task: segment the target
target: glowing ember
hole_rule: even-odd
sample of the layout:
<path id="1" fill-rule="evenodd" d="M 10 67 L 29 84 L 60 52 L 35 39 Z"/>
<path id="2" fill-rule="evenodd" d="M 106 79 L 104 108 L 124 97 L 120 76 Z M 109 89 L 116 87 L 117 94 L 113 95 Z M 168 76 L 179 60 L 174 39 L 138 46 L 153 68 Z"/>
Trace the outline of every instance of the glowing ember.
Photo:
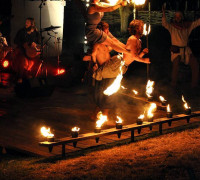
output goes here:
<path id="1" fill-rule="evenodd" d="M 98 120 L 96 122 L 96 127 L 98 128 L 102 128 L 100 127 L 104 124 L 103 123 L 107 121 L 107 116 L 103 115 L 101 111 L 97 114 L 97 118 Z"/>
<path id="2" fill-rule="evenodd" d="M 81 129 L 79 127 L 75 127 L 73 128 L 72 129 L 73 132 L 77 132 Z"/>
<path id="3" fill-rule="evenodd" d="M 123 89 L 128 89 L 123 86 L 120 87 Z"/>
<path id="4" fill-rule="evenodd" d="M 115 122 L 117 123 L 122 123 L 123 120 L 118 116 L 117 117 L 118 121 Z"/>
<path id="5" fill-rule="evenodd" d="M 42 135 L 45 137 L 51 138 L 54 137 L 54 133 L 53 135 L 50 131 L 50 128 L 47 129 L 46 127 L 42 127 L 41 130 Z"/>
<path id="6" fill-rule="evenodd" d="M 182 100 L 184 103 L 184 108 L 187 109 L 191 109 L 191 106 L 190 108 L 185 100 L 183 94 L 182 96 Z"/>
<path id="7" fill-rule="evenodd" d="M 149 34 L 151 30 L 151 26 L 149 24 L 148 29 L 147 31 L 147 26 L 148 25 L 144 24 L 143 29 L 143 35 L 145 35 L 145 36 Z"/>
<path id="8" fill-rule="evenodd" d="M 151 103 L 150 106 L 149 110 L 148 108 L 147 116 L 148 118 L 152 118 L 154 116 L 153 111 L 154 113 L 157 107 L 155 103 Z"/>
<path id="9" fill-rule="evenodd" d="M 60 75 L 65 73 L 65 69 L 58 69 L 57 71 L 57 75 Z"/>
<path id="10" fill-rule="evenodd" d="M 138 91 L 134 90 L 131 91 L 136 95 L 138 95 Z"/>
<path id="11" fill-rule="evenodd" d="M 143 120 L 145 116 L 143 115 L 145 114 L 143 114 L 139 116 L 138 119 Z"/>
<path id="12" fill-rule="evenodd" d="M 169 103 L 167 106 L 167 112 L 171 112 L 171 109 Z"/>
<path id="13" fill-rule="evenodd" d="M 9 61 L 8 60 L 4 60 L 2 64 L 4 68 L 7 68 L 9 65 Z"/>
<path id="14" fill-rule="evenodd" d="M 112 84 L 104 91 L 104 94 L 109 96 L 115 93 L 119 90 L 121 86 L 121 82 L 123 77 L 122 72 L 123 74 L 122 69 L 122 68 L 125 63 L 124 61 L 121 61 L 120 72 L 120 73 L 116 78 Z"/>
<path id="15" fill-rule="evenodd" d="M 166 102 L 165 98 L 163 96 L 159 96 L 160 101 L 162 102 Z"/>
<path id="16" fill-rule="evenodd" d="M 154 87 L 153 89 L 154 81 L 148 80 L 146 87 L 146 93 L 147 97 L 150 97 L 148 98 L 153 97 L 151 95 L 153 91 Z"/>

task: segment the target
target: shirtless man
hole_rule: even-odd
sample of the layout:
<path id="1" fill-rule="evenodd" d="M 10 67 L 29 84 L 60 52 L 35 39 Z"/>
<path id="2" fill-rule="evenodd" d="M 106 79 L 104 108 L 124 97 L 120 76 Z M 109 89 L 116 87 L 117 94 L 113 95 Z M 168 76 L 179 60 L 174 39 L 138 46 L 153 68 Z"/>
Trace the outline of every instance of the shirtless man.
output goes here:
<path id="1" fill-rule="evenodd" d="M 95 101 L 97 105 L 101 108 L 107 109 L 110 108 L 114 108 L 115 104 L 115 100 L 114 95 L 109 96 L 109 97 L 104 95 L 103 92 L 114 80 L 119 73 L 119 68 L 121 65 L 122 58 L 118 56 L 113 56 L 111 59 L 110 52 L 110 47 L 102 44 L 101 44 L 97 46 L 95 53 L 95 57 L 93 57 L 93 61 L 97 64 L 94 69 L 95 70 L 96 70 L 93 75 L 93 77 L 96 81 L 95 86 Z M 146 63 L 150 63 L 149 58 L 142 58 L 147 52 L 148 54 L 148 49 L 144 49 L 141 53 L 141 42 L 139 38 L 142 36 L 143 32 L 143 27 L 144 23 L 142 21 L 138 20 L 134 20 L 130 23 L 129 30 L 129 31 L 131 35 L 128 40 L 126 45 L 126 49 L 130 50 L 131 54 L 132 55 L 125 55 L 124 53 L 123 60 L 125 61 L 125 65 L 122 68 L 123 73 L 125 73 L 127 69 L 128 65 L 130 65 L 134 60 L 139 62 Z M 108 24 L 104 22 L 100 22 L 102 23 L 102 28 L 105 32 L 109 33 L 109 28 Z M 103 29 L 106 25 L 107 24 L 107 28 Z M 117 39 L 114 40 L 117 41 Z"/>

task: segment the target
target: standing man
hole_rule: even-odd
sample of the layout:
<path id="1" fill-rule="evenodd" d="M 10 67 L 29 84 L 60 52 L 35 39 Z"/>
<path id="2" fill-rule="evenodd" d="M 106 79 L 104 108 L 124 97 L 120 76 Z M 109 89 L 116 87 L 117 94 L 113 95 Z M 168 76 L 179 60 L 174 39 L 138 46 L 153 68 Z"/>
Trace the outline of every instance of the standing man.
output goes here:
<path id="1" fill-rule="evenodd" d="M 21 80 L 21 78 L 28 78 L 28 74 L 29 74 L 34 64 L 34 59 L 38 58 L 38 56 L 40 53 L 40 48 L 39 50 L 38 45 L 40 42 L 40 36 L 35 24 L 34 18 L 27 18 L 25 23 L 25 27 L 19 30 L 14 40 L 14 42 L 17 46 L 16 55 L 14 66 L 14 68 L 17 72 L 19 77 L 19 83 Z"/>
<path id="2" fill-rule="evenodd" d="M 93 77 L 95 80 L 95 99 L 96 105 L 102 110 L 103 108 L 103 113 L 106 114 L 110 110 L 115 110 L 116 101 L 115 100 L 115 94 L 110 96 L 107 96 L 103 94 L 103 92 L 108 86 L 112 84 L 114 80 L 120 72 L 121 61 L 125 61 L 125 65 L 121 68 L 124 74 L 127 70 L 129 64 L 130 65 L 134 60 L 145 63 L 150 63 L 149 58 L 142 58 L 147 52 L 148 54 L 148 49 L 144 49 L 141 53 L 141 41 L 138 39 L 142 36 L 143 32 L 143 22 L 139 20 L 134 20 L 130 23 L 129 30 L 129 31 L 131 35 L 128 40 L 126 46 L 125 44 L 126 49 L 130 50 L 131 55 L 124 54 L 123 60 L 120 56 L 115 56 L 111 57 L 109 51 L 110 53 L 111 48 L 108 46 L 101 44 L 100 44 L 96 47 L 96 51 L 95 53 L 96 57 L 94 63 L 97 63 L 94 67 L 95 73 L 94 71 Z M 101 22 L 101 27 L 105 33 L 109 34 L 109 27 L 107 23 L 103 22 Z M 117 39 L 113 37 L 113 40 L 117 42 L 118 41 Z"/>
<path id="3" fill-rule="evenodd" d="M 165 12 L 165 8 L 163 5 L 162 11 L 163 9 L 162 25 L 170 32 L 172 45 L 171 48 L 171 60 L 173 64 L 172 73 L 172 80 L 171 84 L 174 88 L 175 87 L 177 82 L 178 76 L 179 67 L 179 63 L 182 62 L 185 64 L 190 66 L 192 71 L 192 77 L 191 88 L 193 88 L 197 87 L 198 83 L 199 69 L 199 64 L 196 58 L 193 54 L 189 46 L 188 45 L 188 40 L 189 36 L 193 29 L 200 25 L 200 19 L 197 20 L 192 22 L 184 22 L 183 19 L 183 14 L 180 12 L 175 12 L 173 22 L 169 23 L 167 22 Z"/>

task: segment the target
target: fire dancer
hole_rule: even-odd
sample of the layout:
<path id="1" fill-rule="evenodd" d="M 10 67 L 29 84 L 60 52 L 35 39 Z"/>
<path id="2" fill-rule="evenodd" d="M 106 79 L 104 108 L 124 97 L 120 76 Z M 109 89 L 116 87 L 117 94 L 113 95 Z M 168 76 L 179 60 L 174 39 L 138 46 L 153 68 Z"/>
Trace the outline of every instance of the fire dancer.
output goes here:
<path id="1" fill-rule="evenodd" d="M 85 31 L 88 42 L 93 46 L 95 43 L 96 45 L 101 44 L 107 45 L 111 47 L 116 51 L 118 52 L 125 53 L 129 54 L 129 51 L 125 49 L 122 45 L 117 42 L 113 41 L 113 39 L 107 34 L 103 31 L 97 28 L 98 23 L 100 22 L 104 14 L 104 12 L 111 12 L 119 8 L 120 7 L 128 5 L 126 1 L 118 0 L 119 1 L 115 4 L 117 5 L 111 5 L 108 3 L 103 3 L 99 1 L 101 0 L 91 0 L 91 3 L 87 10 L 86 19 L 86 24 Z"/>
<path id="2" fill-rule="evenodd" d="M 134 61 L 142 62 L 143 63 L 150 64 L 150 62 L 149 58 L 143 58 L 144 55 L 148 53 L 148 49 L 146 48 L 141 51 L 141 41 L 140 39 L 143 35 L 143 28 L 144 24 L 142 20 L 134 20 L 130 22 L 129 27 L 128 29 L 131 36 L 128 39 L 126 45 L 126 49 L 130 50 L 131 54 L 131 55 L 124 54 L 123 59 L 124 60 L 126 65 L 128 66 L 129 65 Z"/>
<path id="3" fill-rule="evenodd" d="M 93 60 L 95 64 L 93 68 L 94 71 L 93 76 L 94 80 L 95 78 L 95 85 L 94 96 L 95 102 L 97 106 L 105 114 L 112 113 L 116 112 L 115 111 L 116 102 L 115 104 L 116 99 L 115 95 L 109 96 L 104 95 L 103 91 L 111 84 L 119 73 L 119 67 L 121 62 L 121 58 L 116 56 L 115 56 L 111 58 L 110 53 L 112 49 L 111 47 L 102 43 L 97 45 L 99 46 L 95 46 L 94 52 L 92 56 L 92 60 Z M 112 37 L 112 40 L 118 43 L 118 40 L 113 36 L 112 35 L 109 30 L 109 24 L 103 21 L 102 21 L 98 24 L 98 28 L 111 37 Z M 125 72 L 127 68 L 125 65 L 123 68 L 124 72 Z M 120 42 L 124 47 L 126 46 Z"/>
<path id="4" fill-rule="evenodd" d="M 163 5 L 162 9 L 163 13 L 162 21 L 162 25 L 170 32 L 172 45 L 171 48 L 171 60 L 173 64 L 172 73 L 172 80 L 171 84 L 174 88 L 176 86 L 178 74 L 179 66 L 180 62 L 182 62 L 185 64 L 190 66 L 192 71 L 192 77 L 191 88 L 193 88 L 197 87 L 198 83 L 199 69 L 199 64 L 196 58 L 193 54 L 189 46 L 188 45 L 188 40 L 189 36 L 193 29 L 200 25 L 200 19 L 197 20 L 192 22 L 184 22 L 183 19 L 183 14 L 180 12 L 175 12 L 173 20 L 173 22 L 169 23 L 167 22 L 165 12 L 165 8 Z"/>
<path id="5" fill-rule="evenodd" d="M 34 18 L 27 18 L 25 23 L 25 27 L 19 30 L 14 40 L 14 42 L 17 46 L 16 51 L 16 55 L 14 63 L 14 68 L 15 70 L 18 74 L 19 78 L 19 82 L 23 81 L 22 80 L 21 78 L 27 78 L 29 75 L 34 63 L 33 59 L 37 58 L 40 53 L 38 52 L 39 50 L 37 46 L 40 42 L 40 36 L 35 24 Z"/>

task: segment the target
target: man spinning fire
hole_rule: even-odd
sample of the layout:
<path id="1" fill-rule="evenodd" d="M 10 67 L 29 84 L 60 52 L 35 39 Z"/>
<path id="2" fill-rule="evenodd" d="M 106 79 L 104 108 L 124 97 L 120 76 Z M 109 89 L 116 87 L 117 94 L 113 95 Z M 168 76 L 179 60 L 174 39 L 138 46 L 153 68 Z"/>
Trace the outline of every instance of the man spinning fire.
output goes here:
<path id="1" fill-rule="evenodd" d="M 34 59 L 36 59 L 40 53 L 39 50 L 40 50 L 37 45 L 38 44 L 40 43 L 40 35 L 35 25 L 35 23 L 34 18 L 27 18 L 25 23 L 25 27 L 19 30 L 14 40 L 14 42 L 17 46 L 16 51 L 16 55 L 14 63 L 14 68 L 18 75 L 18 82 L 22 82 L 22 78 L 29 78 L 30 76 L 30 72 L 34 64 Z"/>
<path id="2" fill-rule="evenodd" d="M 103 92 L 114 80 L 120 72 L 121 61 L 125 61 L 125 65 L 122 68 L 123 73 L 125 73 L 129 65 L 134 61 L 136 61 L 149 64 L 150 62 L 149 58 L 142 58 L 147 52 L 148 54 L 148 49 L 144 49 L 141 53 L 141 42 L 139 38 L 143 35 L 143 28 L 144 24 L 143 21 L 139 20 L 134 20 L 130 23 L 129 27 L 129 31 L 131 35 L 128 40 L 126 45 L 126 49 L 130 50 L 131 55 L 124 54 L 122 59 L 122 57 L 118 55 L 111 57 L 109 52 L 111 51 L 110 47 L 103 44 L 99 44 L 96 49 L 96 57 L 95 61 L 98 65 L 97 67 L 95 64 L 94 68 L 95 72 L 94 71 L 93 78 L 96 80 L 95 85 L 95 100 L 96 104 L 104 113 L 104 114 L 108 113 L 108 109 L 114 109 L 115 107 L 115 99 L 114 95 L 109 96 L 109 97 L 103 94 Z M 104 32 L 109 33 L 109 26 L 106 22 L 101 22 L 99 27 L 104 31 Z"/>

